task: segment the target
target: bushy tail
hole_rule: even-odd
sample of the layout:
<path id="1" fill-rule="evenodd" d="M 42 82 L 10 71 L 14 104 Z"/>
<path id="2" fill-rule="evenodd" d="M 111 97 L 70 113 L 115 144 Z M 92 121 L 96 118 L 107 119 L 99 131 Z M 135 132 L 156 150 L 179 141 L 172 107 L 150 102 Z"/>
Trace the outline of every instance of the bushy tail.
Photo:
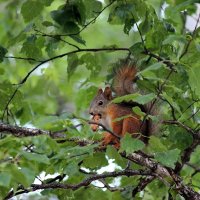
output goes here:
<path id="1" fill-rule="evenodd" d="M 137 69 L 135 64 L 131 63 L 132 64 L 125 64 L 118 68 L 115 72 L 115 73 L 112 86 L 114 91 L 116 94 L 116 96 L 121 96 L 137 92 L 142 93 L 137 88 L 135 83 L 137 79 Z M 150 102 L 145 105 L 142 105 L 138 103 L 130 101 L 131 102 L 125 102 L 126 105 L 129 106 L 133 107 L 138 106 L 142 111 L 143 112 L 149 115 L 156 116 L 160 113 L 159 109 L 159 105 L 152 105 L 153 102 Z M 150 117 L 146 117 L 145 121 L 142 126 L 141 131 L 143 128 L 143 132 L 147 137 L 158 132 L 160 122 L 154 122 Z"/>
<path id="2" fill-rule="evenodd" d="M 152 117 L 147 117 L 146 121 L 147 123 L 147 128 L 146 132 L 147 134 L 145 135 L 149 136 L 157 134 L 160 128 L 160 126 L 162 123 L 162 117 L 160 116 L 161 112 L 160 111 L 160 107 L 159 103 L 156 103 L 154 106 L 153 102 L 151 102 L 145 105 L 143 106 L 145 106 L 145 110 L 147 110 L 144 112 L 150 116 L 158 117 L 159 115 L 159 119 L 155 120 L 155 121 L 150 118 Z"/>
<path id="3" fill-rule="evenodd" d="M 113 80 L 113 89 L 116 94 L 116 96 L 124 96 L 122 95 L 130 94 L 135 92 L 135 88 L 134 84 L 133 84 L 136 79 L 136 76 L 137 70 L 135 66 L 136 65 L 130 65 L 132 66 L 127 65 L 123 65 L 125 66 L 121 67 L 117 70 Z"/>

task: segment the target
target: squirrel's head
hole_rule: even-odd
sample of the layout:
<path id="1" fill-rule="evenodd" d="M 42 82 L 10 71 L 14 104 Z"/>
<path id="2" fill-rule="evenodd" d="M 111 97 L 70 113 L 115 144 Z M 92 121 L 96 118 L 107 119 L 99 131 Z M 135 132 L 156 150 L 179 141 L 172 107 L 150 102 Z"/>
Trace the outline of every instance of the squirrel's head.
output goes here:
<path id="1" fill-rule="evenodd" d="M 97 115 L 97 114 L 101 116 L 106 110 L 107 105 L 109 104 L 112 99 L 112 92 L 110 88 L 111 87 L 106 87 L 104 91 L 100 88 L 97 93 L 97 94 L 92 101 L 90 105 L 89 113 L 92 115 Z"/>

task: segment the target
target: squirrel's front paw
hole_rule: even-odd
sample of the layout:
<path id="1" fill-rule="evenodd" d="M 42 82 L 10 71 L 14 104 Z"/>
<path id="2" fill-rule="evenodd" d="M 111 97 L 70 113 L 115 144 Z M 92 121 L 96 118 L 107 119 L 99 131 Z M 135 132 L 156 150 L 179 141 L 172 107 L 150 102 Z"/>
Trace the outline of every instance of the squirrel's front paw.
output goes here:
<path id="1" fill-rule="evenodd" d="M 93 115 L 92 120 L 92 122 L 94 122 L 94 124 L 91 124 L 90 126 L 92 130 L 93 132 L 94 130 L 94 132 L 98 130 L 99 126 L 100 125 L 96 124 L 95 123 L 99 123 L 100 117 L 100 115 L 96 114 L 97 115 Z"/>

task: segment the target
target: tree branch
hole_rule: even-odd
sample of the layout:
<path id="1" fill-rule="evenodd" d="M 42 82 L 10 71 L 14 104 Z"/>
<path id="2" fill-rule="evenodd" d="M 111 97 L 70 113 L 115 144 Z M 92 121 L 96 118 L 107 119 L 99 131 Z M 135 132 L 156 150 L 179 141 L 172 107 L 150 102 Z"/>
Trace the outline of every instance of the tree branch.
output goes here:
<path id="1" fill-rule="evenodd" d="M 81 49 L 76 45 L 71 43 L 61 38 L 61 36 L 57 36 L 45 33 L 41 32 L 43 31 L 38 30 L 35 28 L 34 27 L 35 32 L 37 32 L 36 36 L 37 35 L 45 37 L 49 37 L 59 41 L 61 41 L 71 46 L 76 48 L 77 49 Z"/>
<path id="2" fill-rule="evenodd" d="M 140 179 L 140 181 L 138 185 L 133 189 L 132 194 L 133 199 L 136 195 L 138 193 L 144 190 L 145 187 L 155 179 L 155 176 L 147 176 L 145 177 Z"/>
<path id="3" fill-rule="evenodd" d="M 122 155 L 121 156 L 126 158 L 134 162 L 139 164 L 139 165 L 147 167 L 163 179 L 167 177 L 169 178 L 165 181 L 168 181 L 170 185 L 172 180 L 175 184 L 175 188 L 174 189 L 182 196 L 187 200 L 199 200 L 200 198 L 200 194 L 194 191 L 193 189 L 186 185 L 184 185 L 182 179 L 177 175 L 176 175 L 172 169 L 164 167 L 158 163 L 154 161 L 153 161 L 147 157 L 146 158 L 139 154 L 140 153 L 135 153 L 128 155 L 127 156 L 124 152 L 120 154 Z"/>
<path id="4" fill-rule="evenodd" d="M 192 175 L 192 177 L 198 173 L 200 173 L 200 168 L 196 166 L 195 165 L 190 163 L 187 163 L 185 164 L 195 170 L 192 174 L 191 177 Z"/>
<path id="5" fill-rule="evenodd" d="M 42 61 L 34 59 L 35 58 L 24 57 L 10 56 L 3 56 L 6 58 L 10 59 L 14 59 L 25 60 L 38 62 L 42 62 Z"/>
<path id="6" fill-rule="evenodd" d="M 168 177 L 175 182 L 176 186 L 176 190 L 183 196 L 187 199 L 191 198 L 193 195 L 194 199 L 196 199 L 200 198 L 200 195 L 195 192 L 190 188 L 189 187 L 184 185 L 182 182 L 181 178 L 174 173 L 171 169 L 165 167 L 156 162 L 151 160 L 147 155 L 138 153 L 134 153 L 130 155 L 126 155 L 124 152 L 120 155 L 125 158 L 142 166 L 146 167 L 151 171 L 141 171 L 126 169 L 122 171 L 118 172 L 107 173 L 99 175 L 100 174 L 94 175 L 83 181 L 77 184 L 73 185 L 63 184 L 55 182 L 51 183 L 41 184 L 42 185 L 33 184 L 30 189 L 24 191 L 26 192 L 35 191 L 35 190 L 51 188 L 71 189 L 75 190 L 83 186 L 85 186 L 89 185 L 92 181 L 104 178 L 111 177 L 115 177 L 124 175 L 127 176 L 140 175 L 153 176 L 157 176 L 164 180 L 167 176 Z M 52 136 L 52 132 L 48 131 L 45 131 L 38 129 L 25 128 L 21 127 L 13 126 L 1 123 L 0 124 L 0 132 L 9 132 L 14 135 L 18 137 L 34 136 L 43 134 Z M 143 186 L 141 183 L 137 190 L 139 191 L 139 188 L 141 188 L 145 187 L 145 183 Z"/>
<path id="7" fill-rule="evenodd" d="M 200 133 L 196 132 L 191 128 L 178 121 L 172 120 L 165 120 L 161 123 L 171 125 L 176 125 L 183 128 L 184 129 L 188 132 L 193 136 L 198 139 L 200 139 Z"/>
<path id="8" fill-rule="evenodd" d="M 57 189 L 55 188 L 64 189 L 69 189 L 76 190 L 82 187 L 86 187 L 92 183 L 90 182 L 96 181 L 94 180 L 99 180 L 111 177 L 126 176 L 137 176 L 135 175 L 145 176 L 152 175 L 152 174 L 151 170 L 134 170 L 126 169 L 121 171 L 115 172 L 111 172 L 100 174 L 96 174 L 89 177 L 77 184 L 67 184 L 56 182 L 47 183 L 39 184 L 32 184 L 30 188 L 22 190 L 20 194 L 43 189 Z M 15 192 L 17 193 L 12 192 L 12 194 L 6 195 L 8 196 L 4 198 L 4 200 L 8 200 L 8 199 L 17 195 L 19 193 Z"/>
<path id="9" fill-rule="evenodd" d="M 103 124 L 92 121 L 87 122 L 90 124 L 94 124 L 99 126 L 103 128 L 103 130 L 109 133 L 115 137 L 119 139 L 122 138 L 118 135 L 117 135 L 112 131 L 106 128 Z"/>
<path id="10" fill-rule="evenodd" d="M 46 131 L 38 129 L 28 128 L 16 126 L 11 125 L 0 122 L 0 132 L 8 132 L 8 133 L 13 135 L 17 137 L 26 137 L 30 136 L 45 135 L 49 135 L 50 137 L 51 133 L 50 131 Z"/>
<path id="11" fill-rule="evenodd" d="M 40 135 L 46 135 L 58 140 L 57 142 L 59 143 L 68 141 L 69 142 L 73 142 L 78 145 L 81 146 L 85 146 L 95 144 L 99 142 L 99 141 L 88 140 L 84 139 L 80 139 L 77 137 L 75 137 L 67 138 L 65 134 L 62 134 L 67 131 L 67 127 L 64 132 L 63 130 L 52 132 L 53 131 L 44 130 L 33 128 L 29 128 L 16 126 L 7 124 L 0 122 L 0 133 L 9 134 L 11 134 L 16 137 L 32 137 Z M 76 128 L 75 126 L 74 128 Z"/>

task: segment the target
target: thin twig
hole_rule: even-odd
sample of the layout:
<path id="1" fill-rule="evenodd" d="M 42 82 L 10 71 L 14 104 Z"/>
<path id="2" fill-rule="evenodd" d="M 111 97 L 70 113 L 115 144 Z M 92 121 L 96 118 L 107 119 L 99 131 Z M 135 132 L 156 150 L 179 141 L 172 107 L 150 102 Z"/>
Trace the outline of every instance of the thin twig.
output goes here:
<path id="1" fill-rule="evenodd" d="M 182 122 L 184 123 L 194 117 L 200 110 L 200 108 L 198 108 L 194 113 L 185 120 Z"/>
<path id="2" fill-rule="evenodd" d="M 14 59 L 25 60 L 38 62 L 42 62 L 42 61 L 34 59 L 34 58 L 23 57 L 11 56 L 3 56 L 6 58 L 10 59 Z"/>
<path id="3" fill-rule="evenodd" d="M 106 128 L 103 124 L 92 121 L 87 122 L 90 124 L 94 124 L 99 126 L 103 128 L 103 130 L 109 133 L 115 137 L 119 139 L 121 138 L 121 137 L 112 131 Z"/>
<path id="4" fill-rule="evenodd" d="M 175 111 L 174 107 L 173 106 L 168 100 L 164 98 L 160 95 L 158 97 L 162 100 L 166 102 L 167 102 L 170 107 L 171 111 L 171 113 L 173 120 L 176 120 Z"/>
<path id="5" fill-rule="evenodd" d="M 80 49 L 78 46 L 71 43 L 61 38 L 61 36 L 55 36 L 50 34 L 44 33 L 35 28 L 34 27 L 34 31 L 38 33 L 35 35 L 40 35 L 41 36 L 53 38 L 53 39 L 61 41 L 67 44 L 76 48 L 76 49 Z"/>
<path id="6" fill-rule="evenodd" d="M 195 165 L 190 163 L 186 163 L 186 165 L 187 165 L 195 170 L 192 174 L 191 177 L 192 175 L 192 177 L 198 173 L 200 173 L 200 168 L 196 166 Z"/>
<path id="7" fill-rule="evenodd" d="M 183 128 L 188 132 L 192 134 L 192 136 L 194 136 L 198 138 L 200 138 L 200 136 L 198 136 L 198 133 L 197 133 L 191 128 L 178 121 L 170 120 L 164 120 L 163 123 L 164 124 L 178 125 L 178 126 Z"/>

